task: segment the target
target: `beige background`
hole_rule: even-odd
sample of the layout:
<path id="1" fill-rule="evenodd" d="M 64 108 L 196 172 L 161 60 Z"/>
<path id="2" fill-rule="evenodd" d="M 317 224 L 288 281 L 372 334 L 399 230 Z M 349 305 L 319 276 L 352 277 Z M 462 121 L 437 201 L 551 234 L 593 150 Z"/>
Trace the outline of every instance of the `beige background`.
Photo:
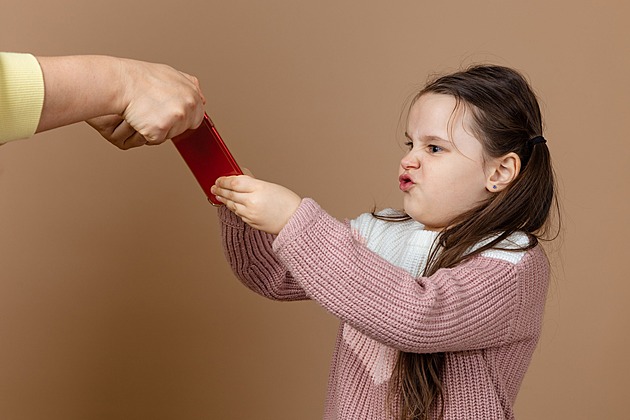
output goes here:
<path id="1" fill-rule="evenodd" d="M 433 1 L 166 1 L 162 0 L 93 2 L 66 0 L 28 2 L 4 0 L 0 17 L 0 49 L 47 55 L 101 53 L 166 63 L 198 76 L 208 100 L 207 108 L 238 160 L 259 177 L 287 185 L 302 195 L 314 197 L 337 218 L 352 217 L 373 207 L 397 206 L 396 168 L 402 152 L 399 120 L 404 102 L 431 72 L 452 70 L 472 62 L 487 61 L 516 67 L 526 73 L 540 96 L 546 118 L 547 134 L 560 180 L 565 222 L 563 240 L 550 249 L 555 274 L 549 296 L 543 336 L 515 406 L 519 419 L 626 419 L 630 369 L 627 353 L 630 312 L 628 308 L 628 172 L 629 10 L 624 1 Z M 274 303 L 254 295 L 236 281 L 223 260 L 215 214 L 172 145 L 121 152 L 103 141 L 84 123 L 4 146 L 0 151 L 0 256 L 0 418 L 13 420 L 50 419 L 320 419 L 337 321 L 313 303 Z"/>

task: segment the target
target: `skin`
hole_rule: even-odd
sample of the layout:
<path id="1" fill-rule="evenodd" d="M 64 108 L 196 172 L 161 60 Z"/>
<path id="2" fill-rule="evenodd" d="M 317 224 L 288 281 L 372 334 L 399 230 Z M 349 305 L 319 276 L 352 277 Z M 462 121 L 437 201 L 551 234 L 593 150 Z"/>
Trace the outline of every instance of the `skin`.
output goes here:
<path id="1" fill-rule="evenodd" d="M 484 158 L 482 143 L 472 135 L 470 115 L 463 106 L 456 110 L 456 99 L 449 95 L 427 93 L 420 97 L 410 109 L 406 133 L 410 150 L 401 160 L 399 172 L 400 187 L 403 192 L 403 207 L 406 213 L 429 229 L 439 231 L 447 227 L 454 217 L 474 207 L 492 194 L 502 191 L 514 180 L 520 169 L 520 160 L 514 152 L 498 158 Z M 292 191 L 282 186 L 255 179 L 250 175 L 220 177 L 212 188 L 212 193 L 232 211 L 252 227 L 273 234 L 278 234 L 298 208 L 302 199 Z"/>
<path id="2" fill-rule="evenodd" d="M 471 134 L 469 116 L 463 107 L 453 112 L 457 103 L 453 96 L 429 93 L 420 97 L 411 108 L 408 119 L 406 135 L 408 139 L 409 152 L 402 158 L 399 171 L 403 193 L 403 208 L 413 219 L 424 224 L 427 229 L 440 231 L 448 225 L 449 221 L 458 215 L 472 208 L 489 197 L 492 186 L 489 175 L 492 168 L 485 164 L 482 144 Z"/>
<path id="3" fill-rule="evenodd" d="M 205 100 L 196 78 L 165 65 L 107 56 L 37 57 L 44 76 L 45 96 L 37 133 L 85 120 L 104 137 L 119 148 L 126 149 L 147 144 L 159 144 L 191 128 L 199 127 L 203 118 Z"/>
<path id="4" fill-rule="evenodd" d="M 244 222 L 257 229 L 272 234 L 278 234 L 287 223 L 301 203 L 301 197 L 292 191 L 280 185 L 259 180 L 250 175 L 239 175 L 241 176 L 222 177 L 217 180 L 211 190 L 224 205 L 238 216 L 242 218 Z"/>

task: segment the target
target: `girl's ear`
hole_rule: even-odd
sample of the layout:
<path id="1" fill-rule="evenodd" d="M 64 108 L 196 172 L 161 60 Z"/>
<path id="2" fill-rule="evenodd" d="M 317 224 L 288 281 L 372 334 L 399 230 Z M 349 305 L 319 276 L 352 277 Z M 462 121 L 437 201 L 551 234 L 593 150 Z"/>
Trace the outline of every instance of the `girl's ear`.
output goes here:
<path id="1" fill-rule="evenodd" d="M 519 174 L 521 166 L 521 162 L 519 157 L 515 152 L 511 152 L 504 156 L 496 159 L 495 159 L 489 167 L 490 172 L 486 182 L 486 189 L 491 192 L 499 192 L 506 188 Z"/>

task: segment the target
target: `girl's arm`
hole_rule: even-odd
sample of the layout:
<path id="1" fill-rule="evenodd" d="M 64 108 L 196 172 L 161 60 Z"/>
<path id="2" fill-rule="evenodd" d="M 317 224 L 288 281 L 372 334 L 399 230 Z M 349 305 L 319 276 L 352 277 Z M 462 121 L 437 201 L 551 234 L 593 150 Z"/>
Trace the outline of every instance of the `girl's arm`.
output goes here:
<path id="1" fill-rule="evenodd" d="M 218 211 L 221 224 L 223 246 L 225 255 L 235 274 L 244 285 L 255 292 L 270 299 L 287 301 L 308 299 L 304 291 L 295 281 L 283 264 L 279 262 L 272 249 L 272 242 L 276 236 L 251 228 L 225 207 L 220 207 Z"/>
<path id="2" fill-rule="evenodd" d="M 329 215 L 310 199 L 304 199 L 296 212 L 280 233 L 272 246 L 280 261 L 286 265 L 307 294 L 335 315 L 370 337 L 391 347 L 410 352 L 427 352 L 460 351 L 487 348 L 538 335 L 545 299 L 547 274 L 542 253 L 538 248 L 524 257 L 518 264 L 501 259 L 478 256 L 455 268 L 440 270 L 429 278 L 415 278 L 406 271 L 387 262 L 355 239 L 348 225 L 338 221 Z"/>
<path id="3" fill-rule="evenodd" d="M 517 263 L 506 259 L 478 256 L 455 268 L 440 270 L 429 278 L 415 278 L 406 271 L 384 260 L 355 239 L 349 226 L 331 217 L 309 198 L 295 203 L 295 194 L 282 187 L 248 177 L 219 178 L 213 190 L 233 210 L 249 224 L 279 235 L 272 244 L 278 261 L 286 267 L 308 296 L 317 301 L 329 311 L 361 332 L 391 347 L 410 352 L 460 351 L 490 347 L 538 336 L 544 304 L 548 276 L 546 260 L 540 249 L 534 249 Z"/>

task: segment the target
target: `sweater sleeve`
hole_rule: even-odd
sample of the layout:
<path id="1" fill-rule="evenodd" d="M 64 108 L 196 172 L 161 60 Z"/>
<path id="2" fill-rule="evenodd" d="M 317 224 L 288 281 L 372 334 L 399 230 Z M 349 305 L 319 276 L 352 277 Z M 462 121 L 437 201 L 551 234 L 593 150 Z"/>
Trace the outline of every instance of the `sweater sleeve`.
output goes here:
<path id="1" fill-rule="evenodd" d="M 223 206 L 218 209 L 218 213 L 221 224 L 223 248 L 226 257 L 233 271 L 238 278 L 246 287 L 259 294 L 270 299 L 291 301 L 308 299 L 303 289 L 299 286 L 283 264 L 277 258 L 272 249 L 272 243 L 275 236 L 266 233 L 255 229 L 247 225 L 237 216 Z"/>
<path id="2" fill-rule="evenodd" d="M 37 128 L 43 107 L 44 97 L 44 83 L 42 71 L 36 58 L 30 54 L 10 53 L 0 52 L 0 144 L 5 142 L 29 137 L 33 135 Z"/>
<path id="3" fill-rule="evenodd" d="M 310 199 L 304 199 L 297 211 L 275 240 L 273 247 L 279 259 L 291 272 L 297 282 L 309 296 L 333 314 L 363 333 L 384 344 L 402 351 L 424 352 L 462 351 L 497 346 L 516 338 L 514 319 L 519 311 L 518 271 L 511 262 L 478 256 L 452 269 L 441 269 L 432 276 L 415 278 L 406 271 L 388 262 L 367 248 L 354 237 L 349 226 L 331 217 Z"/>

